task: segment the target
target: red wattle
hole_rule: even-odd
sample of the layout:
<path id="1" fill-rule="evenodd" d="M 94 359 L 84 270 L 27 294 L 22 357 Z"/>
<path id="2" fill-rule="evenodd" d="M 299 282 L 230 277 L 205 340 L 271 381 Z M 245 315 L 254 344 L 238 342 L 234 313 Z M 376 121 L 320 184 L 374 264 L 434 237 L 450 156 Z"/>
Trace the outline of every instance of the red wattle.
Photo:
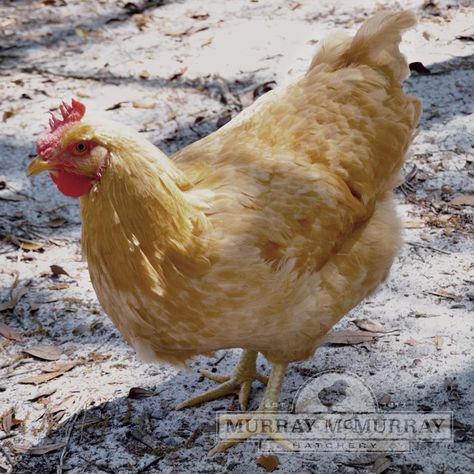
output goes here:
<path id="1" fill-rule="evenodd" d="M 93 179 L 91 178 L 76 174 L 67 172 L 59 169 L 56 173 L 50 173 L 51 178 L 57 186 L 60 191 L 67 196 L 77 198 L 87 194 L 90 190 L 93 184 Z"/>

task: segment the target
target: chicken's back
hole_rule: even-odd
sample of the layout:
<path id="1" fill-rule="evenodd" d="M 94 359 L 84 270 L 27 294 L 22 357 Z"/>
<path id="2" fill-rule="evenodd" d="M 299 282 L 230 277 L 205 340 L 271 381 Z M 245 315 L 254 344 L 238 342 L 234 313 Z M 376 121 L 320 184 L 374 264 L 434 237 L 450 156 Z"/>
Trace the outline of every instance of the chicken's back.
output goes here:
<path id="1" fill-rule="evenodd" d="M 190 199 L 206 195 L 209 208 L 206 213 L 214 230 L 212 241 L 215 250 L 213 271 L 203 280 L 202 292 L 209 287 L 215 303 L 217 292 L 224 290 L 219 306 L 228 319 L 225 323 L 225 345 L 260 350 L 271 358 L 296 359 L 310 355 L 319 339 L 348 311 L 373 291 L 386 277 L 400 246 L 400 224 L 394 208 L 391 191 L 399 182 L 399 173 L 421 112 L 420 99 L 406 95 L 401 88 L 401 80 L 407 76 L 408 67 L 398 48 L 401 32 L 415 23 L 413 13 L 380 13 L 365 23 L 353 39 L 338 35 L 328 39 L 314 58 L 307 73 L 292 85 L 268 93 L 222 129 L 179 152 L 174 159 L 193 184 L 189 192 Z"/>

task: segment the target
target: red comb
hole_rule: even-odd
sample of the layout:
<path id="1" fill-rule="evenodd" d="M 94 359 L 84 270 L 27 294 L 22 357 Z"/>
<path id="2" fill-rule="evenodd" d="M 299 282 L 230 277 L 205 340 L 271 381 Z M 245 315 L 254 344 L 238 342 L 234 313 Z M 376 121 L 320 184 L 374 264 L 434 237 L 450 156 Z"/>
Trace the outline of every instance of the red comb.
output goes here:
<path id="1" fill-rule="evenodd" d="M 52 112 L 50 112 L 51 118 L 49 119 L 49 123 L 51 132 L 53 132 L 63 125 L 73 122 L 79 121 L 83 116 L 85 112 L 85 106 L 81 103 L 72 98 L 71 105 L 67 104 L 63 101 L 59 108 L 62 116 L 62 120 L 57 118 Z"/>
<path id="2" fill-rule="evenodd" d="M 60 119 L 50 112 L 51 117 L 49 121 L 50 130 L 46 130 L 40 137 L 37 142 L 37 152 L 40 157 L 46 159 L 50 153 L 60 142 L 63 133 L 67 125 L 72 124 L 81 120 L 85 113 L 86 109 L 84 105 L 76 100 L 72 99 L 70 106 L 63 101 L 59 108 L 62 118 Z"/>

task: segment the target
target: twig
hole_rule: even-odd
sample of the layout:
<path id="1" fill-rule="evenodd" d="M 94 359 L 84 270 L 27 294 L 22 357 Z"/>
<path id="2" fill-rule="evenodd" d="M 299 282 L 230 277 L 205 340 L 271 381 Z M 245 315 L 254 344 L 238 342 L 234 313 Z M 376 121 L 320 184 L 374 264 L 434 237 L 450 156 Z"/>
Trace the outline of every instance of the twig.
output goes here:
<path id="1" fill-rule="evenodd" d="M 58 474 L 62 474 L 63 473 L 64 463 L 65 458 L 75 424 L 77 420 L 78 414 L 76 413 L 72 418 L 69 424 L 66 436 L 67 436 L 65 444 L 60 457 L 59 464 L 57 467 L 56 473 Z"/>
<path id="2" fill-rule="evenodd" d="M 156 457 L 146 464 L 141 468 L 134 473 L 136 474 L 140 474 L 145 472 L 151 467 L 162 459 L 163 459 L 164 455 L 162 455 Z"/>
<path id="3" fill-rule="evenodd" d="M 430 250 L 444 254 L 449 255 L 451 254 L 451 252 L 436 248 L 429 245 L 421 244 L 414 242 L 406 242 L 410 245 L 414 247 L 430 249 Z"/>

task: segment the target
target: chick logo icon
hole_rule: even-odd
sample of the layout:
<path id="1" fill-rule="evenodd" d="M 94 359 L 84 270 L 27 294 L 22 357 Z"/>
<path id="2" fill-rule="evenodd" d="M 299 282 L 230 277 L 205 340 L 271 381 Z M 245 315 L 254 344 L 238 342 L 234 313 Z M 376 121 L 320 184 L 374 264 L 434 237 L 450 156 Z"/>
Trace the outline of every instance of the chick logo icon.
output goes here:
<path id="1" fill-rule="evenodd" d="M 290 412 L 261 413 L 257 412 L 251 416 L 254 427 L 231 422 L 232 414 L 218 414 L 218 439 L 241 439 L 247 431 L 255 428 L 255 432 L 266 432 L 272 439 L 258 438 L 259 450 L 266 453 L 284 452 L 286 448 L 300 453 L 323 452 L 405 452 L 410 450 L 412 442 L 452 442 L 452 412 L 397 412 L 393 410 L 381 410 L 371 389 L 356 375 L 343 371 L 327 371 L 318 374 L 305 382 L 297 392 Z M 264 429 L 256 429 L 261 425 Z"/>

